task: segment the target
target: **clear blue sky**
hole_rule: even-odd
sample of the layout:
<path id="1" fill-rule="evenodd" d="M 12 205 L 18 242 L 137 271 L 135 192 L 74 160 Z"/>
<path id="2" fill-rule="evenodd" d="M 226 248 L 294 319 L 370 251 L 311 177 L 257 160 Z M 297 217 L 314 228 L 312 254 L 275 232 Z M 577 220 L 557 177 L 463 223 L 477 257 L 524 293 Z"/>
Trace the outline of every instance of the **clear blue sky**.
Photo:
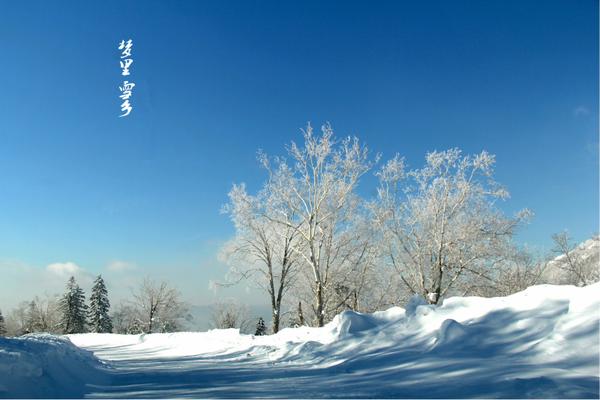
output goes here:
<path id="1" fill-rule="evenodd" d="M 2 1 L 0 10 L 0 266 L 12 272 L 13 280 L 0 278 L 0 301 L 10 301 L 27 281 L 19 272 L 22 267 L 31 275 L 53 263 L 73 262 L 90 274 L 106 271 L 108 263 L 118 261 L 136 266 L 132 271 L 161 275 L 175 281 L 194 302 L 206 302 L 207 280 L 221 278 L 225 269 L 214 260 L 218 246 L 234 232 L 230 222 L 218 212 L 232 183 L 244 181 L 255 190 L 264 177 L 255 160 L 257 148 L 280 155 L 286 142 L 300 139 L 299 130 L 309 119 L 315 126 L 329 120 L 339 136 L 355 134 L 386 159 L 399 151 L 413 167 L 421 164 L 425 152 L 457 146 L 468 152 L 489 151 L 497 155 L 497 179 L 509 188 L 512 197 L 504 206 L 509 213 L 527 206 L 537 215 L 519 237 L 522 242 L 548 248 L 550 234 L 567 228 L 576 240 L 584 240 L 598 229 L 598 1 L 502 1 L 276 2 L 259 1 L 65 2 Z M 132 79 L 135 83 L 132 116 L 119 119 L 119 40 L 133 38 Z M 368 184 L 362 189 L 367 196 L 373 193 Z"/>

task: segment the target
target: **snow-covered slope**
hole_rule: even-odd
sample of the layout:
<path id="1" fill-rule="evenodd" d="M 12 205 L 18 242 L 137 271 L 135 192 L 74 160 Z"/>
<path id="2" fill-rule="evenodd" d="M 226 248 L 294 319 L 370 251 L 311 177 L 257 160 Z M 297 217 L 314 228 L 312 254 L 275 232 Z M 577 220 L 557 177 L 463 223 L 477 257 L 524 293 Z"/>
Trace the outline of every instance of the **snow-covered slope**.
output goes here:
<path id="1" fill-rule="evenodd" d="M 582 288 L 567 286 L 537 286 L 505 298 L 450 298 L 437 307 L 422 304 L 415 298 L 405 309 L 397 308 L 368 315 L 344 312 L 323 328 L 284 329 L 276 335 L 260 337 L 241 335 L 235 330 L 214 330 L 209 332 L 139 335 L 84 334 L 68 336 L 75 345 L 91 351 L 109 365 L 103 365 L 82 350 L 82 355 L 75 356 L 66 342 L 68 363 L 85 372 L 79 375 L 88 384 L 82 389 L 86 397 L 405 397 L 490 397 L 599 398 L 599 356 L 600 283 Z M 41 373 L 13 372 L 11 376 L 0 373 L 0 396 L 41 396 L 39 391 L 30 391 L 30 383 L 41 379 L 50 385 L 57 375 L 52 365 L 43 364 Z M 0 344 L 0 371 L 9 367 L 3 352 L 20 353 L 24 343 L 35 338 L 1 339 Z M 56 397 L 64 385 L 59 381 L 49 397 Z M 27 362 L 35 366 L 35 351 L 31 352 Z"/>

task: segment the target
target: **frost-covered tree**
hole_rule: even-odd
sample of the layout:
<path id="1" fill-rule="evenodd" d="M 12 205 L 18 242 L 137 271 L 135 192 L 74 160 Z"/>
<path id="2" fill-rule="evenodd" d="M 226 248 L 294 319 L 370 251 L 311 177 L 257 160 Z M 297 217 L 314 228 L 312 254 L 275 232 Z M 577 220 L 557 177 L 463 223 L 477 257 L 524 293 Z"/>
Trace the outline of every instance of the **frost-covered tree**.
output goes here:
<path id="1" fill-rule="evenodd" d="M 345 310 L 351 310 L 359 312 L 374 312 L 391 303 L 386 288 L 390 278 L 380 266 L 380 248 L 372 222 L 366 218 L 362 209 L 357 208 L 352 214 L 350 222 L 340 235 L 336 245 L 331 248 L 335 250 L 333 254 L 331 272 L 326 289 L 327 299 L 325 308 L 327 320 L 330 320 L 336 315 Z"/>
<path id="2" fill-rule="evenodd" d="M 68 280 L 66 291 L 59 303 L 59 309 L 61 313 L 60 326 L 64 334 L 85 333 L 86 324 L 87 306 L 85 303 L 85 295 L 83 290 L 77 284 L 74 277 L 72 277 Z"/>
<path id="3" fill-rule="evenodd" d="M 600 269 L 598 268 L 599 252 L 599 245 L 600 237 L 596 236 L 579 246 L 573 242 L 567 231 L 552 235 L 552 239 L 554 243 L 553 252 L 555 257 L 550 263 L 550 269 L 554 271 L 552 278 L 554 283 L 581 286 L 585 286 L 591 284 L 600 280 Z M 585 248 L 586 243 L 590 248 Z"/>
<path id="4" fill-rule="evenodd" d="M 7 317 L 7 326 L 10 335 L 20 335 L 35 332 L 62 333 L 62 329 L 60 325 L 60 319 L 61 317 L 57 297 L 46 295 L 44 298 L 36 297 L 30 301 L 21 302 L 13 309 Z"/>
<path id="5" fill-rule="evenodd" d="M 272 206 L 272 194 L 267 183 L 262 191 L 256 196 L 252 196 L 247 193 L 244 185 L 234 185 L 229 194 L 230 201 L 224 208 L 224 212 L 229 214 L 234 224 L 236 231 L 235 237 L 224 245 L 219 256 L 230 266 L 229 275 L 235 283 L 243 279 L 251 279 L 257 286 L 268 294 L 272 312 L 272 328 L 274 333 L 278 333 L 282 311 L 282 305 L 284 297 L 293 281 L 295 273 L 294 268 L 297 255 L 291 250 L 297 239 L 297 233 L 293 228 L 271 222 L 276 216 L 276 211 Z"/>
<path id="6" fill-rule="evenodd" d="M 258 321 L 256 325 L 255 334 L 253 335 L 257 336 L 261 336 L 266 335 L 267 331 L 267 327 L 266 329 L 265 323 L 262 317 L 259 317 Z"/>
<path id="7" fill-rule="evenodd" d="M 508 198 L 509 193 L 493 179 L 494 156 L 484 151 L 474 156 L 464 156 L 458 148 L 445 151 L 428 153 L 425 167 L 406 172 L 403 159 L 398 156 L 386 163 L 378 173 L 380 185 L 377 204 L 373 207 L 376 221 L 384 234 L 382 241 L 385 245 L 387 258 L 396 270 L 405 286 L 410 292 L 424 296 L 430 303 L 435 304 L 450 290 L 459 285 L 470 286 L 474 280 L 493 280 L 489 273 L 498 263 L 503 262 L 511 251 L 511 239 L 516 227 L 531 214 L 525 209 L 512 218 L 506 217 L 495 205 L 496 201 Z"/>
<path id="8" fill-rule="evenodd" d="M 467 294 L 486 297 L 497 296 L 505 296 L 519 292 L 531 286 L 547 283 L 544 276 L 548 263 L 546 260 L 538 256 L 534 256 L 527 248 L 515 248 L 513 254 L 508 254 L 506 260 L 498 266 L 496 273 L 489 272 L 494 278 L 494 282 L 484 281 L 473 286 L 463 285 L 463 290 L 460 294 Z"/>
<path id="9" fill-rule="evenodd" d="M 252 322 L 248 318 L 249 311 L 247 306 L 243 305 L 232 299 L 228 299 L 226 300 L 221 300 L 211 306 L 211 326 L 216 329 L 238 329 L 241 331 L 246 331 L 252 328 Z"/>
<path id="10" fill-rule="evenodd" d="M 6 321 L 7 328 L 9 336 L 19 336 L 27 333 L 25 328 L 27 324 L 27 316 L 28 302 L 20 302 L 17 306 L 12 309 L 7 316 Z"/>
<path id="11" fill-rule="evenodd" d="M 59 299 L 58 295 L 50 295 L 46 294 L 43 298 L 39 299 L 36 297 L 37 302 L 39 307 L 40 319 L 42 323 L 43 332 L 56 333 L 60 332 L 60 320 L 59 303 Z"/>
<path id="12" fill-rule="evenodd" d="M 368 149 L 361 145 L 357 138 L 348 138 L 339 142 L 334 141 L 332 128 L 327 124 L 322 127 L 322 135 L 315 135 L 310 124 L 304 131 L 304 146 L 299 146 L 293 142 L 288 148 L 289 162 L 283 158 L 270 159 L 262 154 L 260 158 L 263 165 L 269 173 L 270 205 L 275 212 L 267 217 L 271 222 L 292 230 L 298 238 L 291 246 L 308 282 L 316 325 L 322 327 L 326 319 L 329 294 L 333 292 L 335 278 L 343 268 L 342 264 L 351 264 L 349 256 L 357 253 L 355 244 L 364 244 L 353 234 L 353 223 L 361 203 L 355 193 L 360 177 L 370 169 L 372 164 L 368 159 Z"/>
<path id="13" fill-rule="evenodd" d="M 1 311 L 0 309 L 0 336 L 6 336 L 7 332 L 5 321 Z"/>
<path id="14" fill-rule="evenodd" d="M 106 287 L 103 278 L 99 274 L 93 284 L 92 291 L 91 291 L 88 315 L 89 326 L 91 332 L 100 333 L 111 333 L 113 329 L 112 320 L 109 314 L 110 304 Z"/>
<path id="15" fill-rule="evenodd" d="M 379 255 L 377 245 L 374 241 L 373 233 L 368 227 L 363 218 L 362 213 L 357 207 L 345 225 L 334 234 L 330 230 L 327 234 L 329 239 L 322 244 L 321 252 L 324 266 L 322 298 L 323 307 L 321 311 L 324 322 L 328 322 L 336 315 L 345 310 L 351 310 L 361 312 L 373 312 L 389 303 L 380 294 L 387 284 L 378 267 Z M 306 314 L 308 322 L 318 325 L 314 318 L 316 316 L 314 275 L 308 265 L 304 261 L 298 277 L 292 291 L 295 301 L 289 308 L 293 307 L 300 302 L 311 305 Z"/>
<path id="16" fill-rule="evenodd" d="M 143 333 L 141 322 L 141 318 L 139 318 L 139 312 L 130 304 L 120 303 L 113 312 L 111 319 L 112 319 L 114 332 L 120 334 L 139 334 Z"/>
<path id="17" fill-rule="evenodd" d="M 157 283 L 146 277 L 134 295 L 134 300 L 132 306 L 135 311 L 138 322 L 144 333 L 163 332 L 172 332 L 178 330 L 182 318 L 184 318 L 187 309 L 181 300 L 179 291 L 165 282 Z"/>
<path id="18" fill-rule="evenodd" d="M 38 332 L 42 332 L 42 324 L 40 319 L 40 315 L 38 312 L 38 307 L 35 300 L 31 300 L 27 305 L 26 318 L 24 328 L 24 332 L 29 333 Z"/>

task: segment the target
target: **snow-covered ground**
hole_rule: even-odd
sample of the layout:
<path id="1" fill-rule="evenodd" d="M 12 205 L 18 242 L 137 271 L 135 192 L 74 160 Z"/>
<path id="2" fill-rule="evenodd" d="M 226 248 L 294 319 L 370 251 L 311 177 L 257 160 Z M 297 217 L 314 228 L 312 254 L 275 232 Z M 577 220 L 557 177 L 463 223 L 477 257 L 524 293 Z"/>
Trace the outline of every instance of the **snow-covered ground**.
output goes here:
<path id="1" fill-rule="evenodd" d="M 323 328 L 285 329 L 276 335 L 260 337 L 241 335 L 235 330 L 214 330 L 210 332 L 139 335 L 85 334 L 69 336 L 70 341 L 45 334 L 12 339 L 0 339 L 0 397 L 137 397 L 154 398 L 177 397 L 380 397 L 441 398 L 487 397 L 518 398 L 533 397 L 556 398 L 599 398 L 599 355 L 600 283 L 583 288 L 568 286 L 536 286 L 506 298 L 449 298 L 439 307 L 421 305 L 415 300 L 404 309 L 396 308 L 369 315 L 345 312 Z"/>

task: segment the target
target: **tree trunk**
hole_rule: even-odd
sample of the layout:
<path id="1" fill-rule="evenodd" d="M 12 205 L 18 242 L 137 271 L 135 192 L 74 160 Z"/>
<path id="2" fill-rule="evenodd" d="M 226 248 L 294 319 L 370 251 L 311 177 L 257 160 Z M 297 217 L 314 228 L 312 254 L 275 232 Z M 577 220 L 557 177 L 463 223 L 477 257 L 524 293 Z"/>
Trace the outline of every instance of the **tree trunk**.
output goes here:
<path id="1" fill-rule="evenodd" d="M 281 314 L 281 306 L 283 294 L 284 284 L 283 278 L 282 276 L 282 281 L 280 284 L 278 291 L 277 297 L 275 301 L 275 307 L 273 310 L 273 332 L 274 334 L 278 332 L 279 330 Z"/>
<path id="2" fill-rule="evenodd" d="M 279 310 L 273 310 L 272 317 L 272 328 L 273 334 L 276 334 L 279 330 L 280 318 L 279 314 Z"/>
<path id="3" fill-rule="evenodd" d="M 269 264 L 269 292 L 271 301 L 272 315 L 272 328 L 274 334 L 278 332 L 279 326 L 279 316 L 280 300 L 279 303 L 275 297 L 273 277 L 271 266 Z"/>
<path id="4" fill-rule="evenodd" d="M 152 333 L 153 328 L 154 328 L 153 324 L 155 315 L 155 309 L 154 305 L 151 305 L 147 330 L 146 334 L 147 333 Z"/>
<path id="5" fill-rule="evenodd" d="M 324 326 L 324 307 L 323 302 L 322 283 L 317 281 L 316 284 L 317 288 L 316 289 L 316 304 L 317 322 L 317 326 L 320 327 Z"/>
<path id="6" fill-rule="evenodd" d="M 441 265 L 436 265 L 433 274 L 433 279 L 431 289 L 426 292 L 426 298 L 429 304 L 437 304 L 440 298 L 442 281 L 443 269 Z"/>
<path id="7" fill-rule="evenodd" d="M 298 309 L 298 322 L 299 326 L 304 326 L 305 323 L 302 308 L 302 302 L 299 302 Z"/>

